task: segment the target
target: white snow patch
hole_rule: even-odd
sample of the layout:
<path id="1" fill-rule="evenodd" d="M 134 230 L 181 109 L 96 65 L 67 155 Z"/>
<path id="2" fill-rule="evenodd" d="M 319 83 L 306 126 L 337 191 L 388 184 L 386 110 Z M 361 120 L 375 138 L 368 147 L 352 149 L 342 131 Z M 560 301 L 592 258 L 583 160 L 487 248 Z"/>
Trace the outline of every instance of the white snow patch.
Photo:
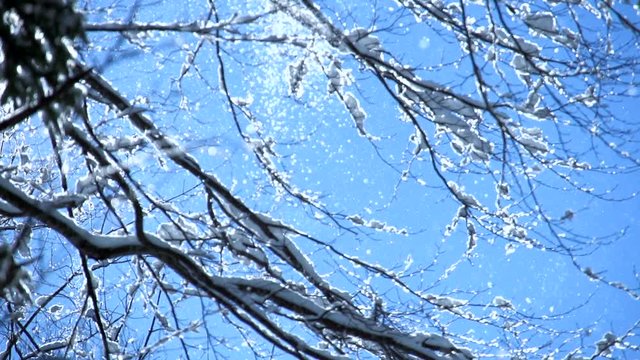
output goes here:
<path id="1" fill-rule="evenodd" d="M 531 29 L 544 33 L 553 34 L 557 33 L 557 29 L 556 20 L 555 16 L 550 12 L 535 12 L 525 16 L 524 21 Z"/>
<path id="2" fill-rule="evenodd" d="M 498 307 L 507 308 L 513 308 L 513 306 L 511 302 L 505 298 L 501 296 L 495 296 L 492 302 L 493 305 Z"/>
<path id="3" fill-rule="evenodd" d="M 471 207 L 482 209 L 482 207 L 478 200 L 472 195 L 468 194 L 464 192 L 464 187 L 459 186 L 458 184 L 453 181 L 447 181 L 447 185 L 454 194 L 455 198 L 460 201 L 466 206 Z"/>

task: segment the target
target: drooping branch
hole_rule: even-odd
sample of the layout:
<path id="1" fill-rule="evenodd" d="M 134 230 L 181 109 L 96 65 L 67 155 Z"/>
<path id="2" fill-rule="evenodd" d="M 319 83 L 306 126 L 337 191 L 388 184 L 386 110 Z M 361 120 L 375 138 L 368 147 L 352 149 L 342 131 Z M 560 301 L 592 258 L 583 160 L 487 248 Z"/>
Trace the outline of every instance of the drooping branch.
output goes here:
<path id="1" fill-rule="evenodd" d="M 151 256 L 160 260 L 188 282 L 238 315 L 240 319 L 260 331 L 265 331 L 287 341 L 288 345 L 282 349 L 293 354 L 299 351 L 317 358 L 334 358 L 327 353 L 309 346 L 301 339 L 287 334 L 263 313 L 262 308 L 266 302 L 271 302 L 296 314 L 303 322 L 316 329 L 345 334 L 391 348 L 403 353 L 425 359 L 472 359 L 471 353 L 456 347 L 447 340 L 437 335 L 402 333 L 374 322 L 353 311 L 349 306 L 343 306 L 324 308 L 306 296 L 268 280 L 221 277 L 208 274 L 203 268 L 180 250 L 171 246 L 152 234 L 144 234 L 148 242 L 143 243 L 135 236 L 109 236 L 92 234 L 78 226 L 71 220 L 53 209 L 49 209 L 27 196 L 5 179 L 0 178 L 0 198 L 7 203 L 34 217 L 62 235 L 84 254 L 96 259 L 111 259 L 128 255 Z"/>

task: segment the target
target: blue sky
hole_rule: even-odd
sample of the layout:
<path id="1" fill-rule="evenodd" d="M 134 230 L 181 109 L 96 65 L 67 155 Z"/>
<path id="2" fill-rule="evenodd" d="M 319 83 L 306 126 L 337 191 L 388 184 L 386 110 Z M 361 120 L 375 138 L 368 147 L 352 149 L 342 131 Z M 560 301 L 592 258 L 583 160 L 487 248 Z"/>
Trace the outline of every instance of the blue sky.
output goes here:
<path id="1" fill-rule="evenodd" d="M 426 150 L 416 154 L 415 129 L 373 72 L 350 54 L 332 49 L 284 14 L 241 28 L 246 34 L 298 36 L 309 44 L 306 48 L 259 41 L 222 42 L 223 57 L 229 93 L 237 105 L 238 124 L 234 122 L 218 76 L 220 70 L 213 39 L 186 33 L 137 33 L 125 40 L 112 33 L 91 32 L 89 51 L 80 54 L 85 62 L 99 67 L 105 77 L 172 137 L 248 206 L 326 243 L 321 245 L 301 236 L 293 238 L 325 278 L 335 286 L 351 292 L 357 305 L 367 306 L 367 291 L 374 290 L 383 299 L 394 326 L 435 333 L 443 323 L 458 342 L 478 337 L 473 349 L 507 357 L 511 346 L 541 347 L 532 357 L 558 349 L 562 356 L 583 344 L 587 357 L 604 333 L 624 334 L 640 320 L 639 300 L 614 287 L 590 280 L 584 272 L 587 267 L 610 281 L 620 281 L 637 293 L 640 281 L 634 273 L 640 253 L 640 233 L 637 165 L 615 151 L 637 154 L 638 88 L 620 83 L 606 89 L 626 93 L 627 97 L 617 96 L 599 110 L 567 103 L 568 114 L 551 99 L 562 92 L 543 87 L 544 104 L 556 105 L 557 119 L 540 121 L 508 108 L 503 111 L 524 128 L 539 128 L 555 152 L 544 155 L 550 160 L 574 154 L 594 167 L 585 172 L 558 165 L 526 180 L 525 171 L 532 171 L 535 161 L 509 149 L 510 168 L 503 169 L 498 154 L 488 162 L 467 162 L 449 146 L 454 137 L 424 117 L 419 120 L 435 149 L 453 163 L 444 171 L 445 158 L 439 158 L 435 171 Z M 414 65 L 417 76 L 477 100 L 478 95 L 470 61 L 447 29 L 428 21 L 416 23 L 413 15 L 389 1 L 370 5 L 322 1 L 322 8 L 338 28 L 348 31 L 356 27 L 374 28 L 383 47 L 401 63 Z M 171 163 L 161 161 L 153 150 L 146 149 L 131 156 L 132 176 L 149 192 L 192 214 L 205 211 L 204 195 L 197 180 L 184 174 Z M 89 24 L 112 20 L 155 21 L 159 22 L 203 20 L 206 5 L 191 1 L 184 4 L 142 2 L 132 18 L 129 4 L 86 13 Z M 498 90 L 490 92 L 491 101 L 523 103 L 531 84 L 522 84 L 507 55 L 494 65 L 476 53 L 488 82 Z M 568 256 L 500 236 L 502 229 L 491 232 L 479 226 L 500 222 L 496 212 L 508 208 L 536 241 L 550 248 L 582 241 L 575 264 Z M 215 306 L 192 298 L 182 304 L 192 312 L 213 312 L 206 318 L 212 330 L 220 328 L 241 344 L 224 351 L 224 344 L 201 343 L 210 358 L 216 352 L 249 358 L 250 351 Z M 454 231 L 446 232 L 461 207 L 439 176 L 456 183 L 462 191 L 473 195 L 487 210 L 472 209 L 478 234 L 476 247 L 469 253 L 466 219 L 460 217 Z M 364 125 L 368 136 L 363 136 L 338 95 L 327 91 L 331 61 L 339 61 L 344 79 L 342 97 L 351 92 L 367 114 Z M 135 266 L 126 262 L 100 272 L 107 302 L 125 304 L 124 290 L 135 276 Z M 266 157 L 293 189 L 315 200 L 318 208 L 305 205 L 272 183 L 253 152 L 272 145 L 273 155 Z M 89 110 L 94 121 L 105 120 L 100 130 L 116 139 L 139 135 L 120 115 L 96 105 Z M 430 305 L 391 281 L 337 257 L 333 249 L 392 271 L 418 294 L 432 300 Z M 481 321 L 464 321 L 434 306 L 448 301 L 468 304 L 462 308 L 483 319 L 518 329 L 519 339 Z M 146 305 L 139 305 L 128 336 L 139 344 L 155 312 Z M 502 149 L 497 123 L 486 113 L 477 128 L 498 149 Z M 618 140 L 604 135 L 602 143 L 583 129 L 593 125 L 625 130 L 614 147 L 605 142 Z M 290 93 L 290 72 L 303 58 L 308 69 L 298 96 Z M 568 50 L 547 39 L 536 37 L 543 55 L 566 61 Z M 87 216 L 83 225 L 94 230 L 114 231 L 117 224 L 110 216 Z M 504 169 L 513 197 L 497 204 L 496 181 Z M 579 93 L 594 80 L 587 75 L 566 80 L 567 89 Z M 144 225 L 154 232 L 167 220 L 152 210 Z M 611 39 L 620 52 L 636 51 L 623 35 Z M 231 261 L 228 266 L 239 275 L 256 275 L 255 269 Z M 219 4 L 222 19 L 229 18 L 244 5 Z M 585 11 L 577 12 L 585 29 L 600 23 Z M 469 5 L 469 14 L 486 23 L 481 7 Z M 617 81 L 637 82 L 635 74 L 622 71 Z M 182 350 L 174 340 L 169 346 L 168 358 Z M 494 307 L 502 298 L 513 304 L 509 310 Z M 117 206 L 124 215 L 132 216 L 123 200 Z M 573 25 L 564 12 L 559 26 Z M 631 358 L 638 353 L 629 350 L 615 354 Z M 71 184 L 85 174 L 70 172 Z M 188 340 L 203 339 L 203 333 L 187 335 Z M 544 9 L 542 2 L 531 2 L 534 10 Z M 249 339 L 268 348 L 254 333 Z M 632 336 L 624 340 L 638 346 L 638 338 Z M 245 5 L 255 12 L 259 0 Z M 635 18 L 629 6 L 621 6 L 625 13 Z M 169 311 L 162 299 L 159 312 Z M 596 239 L 605 241 L 599 246 L 588 243 Z M 187 311 L 178 317 L 186 319 L 193 315 Z M 53 265 L 66 266 L 56 258 Z M 72 308 L 70 300 L 59 300 Z M 591 192 L 576 190 L 594 187 Z"/>
<path id="2" fill-rule="evenodd" d="M 284 53 L 276 46 L 251 43 L 230 45 L 225 62 L 231 93 L 239 98 L 252 98 L 251 110 L 259 123 L 242 122 L 242 129 L 250 136 L 273 137 L 280 159 L 277 168 L 290 174 L 291 184 L 319 195 L 320 202 L 341 218 L 357 214 L 366 219 L 377 219 L 410 233 L 406 236 L 358 228 L 356 234 L 333 227 L 329 219 L 283 196 L 276 196 L 256 164 L 249 148 L 239 137 L 221 97 L 206 86 L 215 87 L 217 66 L 212 47 L 205 46 L 197 56 L 204 60 L 199 71 L 212 85 L 190 73 L 178 86 L 176 80 L 188 51 L 193 49 L 196 38 L 182 34 L 158 39 L 158 49 L 167 53 L 134 54 L 105 68 L 105 75 L 130 97 L 158 95 L 167 100 L 150 114 L 162 119 L 162 125 L 202 162 L 251 206 L 328 241 L 341 250 L 375 264 L 403 270 L 409 273 L 431 263 L 439 251 L 436 264 L 406 279 L 417 287 L 436 282 L 455 263 L 455 271 L 427 291 L 487 304 L 497 295 L 510 299 L 515 308 L 532 316 L 553 318 L 549 325 L 564 330 L 593 329 L 593 334 L 584 343 L 595 343 L 605 331 L 626 332 L 640 317 L 637 301 L 613 288 L 593 283 L 564 256 L 516 245 L 513 254 L 505 241 L 484 233 L 471 257 L 465 255 L 467 238 L 463 222 L 450 237 L 443 233 L 458 208 L 436 178 L 426 156 L 413 157 L 414 144 L 407 141 L 414 130 L 410 124 L 400 121 L 397 109 L 369 71 L 358 71 L 358 65 L 350 56 L 342 56 L 343 66 L 353 71 L 354 84 L 350 87 L 367 112 L 366 130 L 381 140 L 373 141 L 357 135 L 353 122 L 336 97 L 325 93 L 321 74 L 310 74 L 301 99 L 291 98 L 284 78 L 296 52 Z M 588 266 L 613 280 L 623 281 L 632 287 L 638 283 L 632 272 L 640 254 L 638 220 L 637 177 L 634 171 L 614 176 L 594 172 L 571 172 L 569 176 L 602 192 L 613 188 L 612 196 L 634 196 L 631 200 L 607 202 L 573 190 L 562 190 L 568 183 L 547 172 L 537 178 L 536 192 L 549 217 L 559 220 L 568 209 L 576 214 L 572 219 L 563 220 L 558 229 L 594 237 L 626 233 L 610 245 L 599 247 L 595 253 L 577 259 L 582 267 Z M 425 67 L 425 79 L 457 87 L 475 92 L 474 82 L 469 77 L 468 60 L 460 59 L 461 49 L 419 23 L 403 28 L 400 23 L 413 21 L 409 16 L 397 16 L 395 10 L 381 16 L 383 24 L 394 24 L 394 34 L 377 33 L 386 49 L 400 55 L 405 62 Z M 483 202 L 492 204 L 496 195 L 490 174 L 462 174 L 450 176 Z M 310 252 L 318 268 L 338 284 L 353 289 L 353 281 L 337 270 L 329 252 L 300 239 L 300 246 Z M 613 115 L 637 124 L 633 117 L 640 107 L 633 97 L 611 107 Z M 163 184 L 154 189 L 171 193 L 196 184 L 167 174 L 156 178 Z M 136 20 L 172 20 L 176 13 L 166 6 L 147 11 L 141 7 Z M 566 139 L 572 148 L 585 151 L 592 147 L 592 140 L 579 131 L 568 130 Z M 619 165 L 620 159 L 597 143 L 598 157 L 589 152 L 582 154 L 587 160 Z M 390 282 L 379 279 L 366 280 L 367 276 L 357 269 L 353 271 L 378 289 L 389 289 Z M 353 11 L 356 15 L 345 19 L 348 30 L 354 21 L 367 24 L 370 14 Z M 465 323 L 458 328 L 461 333 L 491 331 Z M 529 121 L 553 136 L 554 124 Z M 177 15 L 187 21 L 191 8 L 179 8 Z M 402 172 L 410 169 L 410 179 L 403 179 Z M 162 67 L 148 68 L 153 60 Z M 317 217 L 330 226 L 319 226 Z M 179 100 L 189 107 L 178 108 Z M 451 61 L 452 66 L 440 66 Z"/>

